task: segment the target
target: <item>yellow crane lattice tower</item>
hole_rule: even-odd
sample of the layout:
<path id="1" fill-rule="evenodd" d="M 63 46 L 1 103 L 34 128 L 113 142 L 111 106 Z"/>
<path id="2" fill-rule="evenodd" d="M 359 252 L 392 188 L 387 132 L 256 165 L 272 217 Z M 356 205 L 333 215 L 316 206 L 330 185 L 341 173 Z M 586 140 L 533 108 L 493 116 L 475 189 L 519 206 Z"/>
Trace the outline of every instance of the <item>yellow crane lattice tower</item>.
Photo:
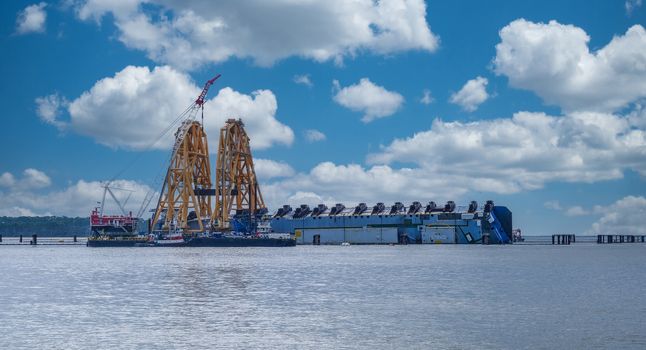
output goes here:
<path id="1" fill-rule="evenodd" d="M 258 211 L 266 208 L 257 181 L 248 137 L 244 129 L 244 123 L 240 120 L 228 119 L 225 125 L 221 128 L 217 158 L 215 184 L 215 208 L 212 214 L 212 220 L 213 226 L 219 229 L 229 229 L 229 218 L 233 211 L 247 211 L 252 219 Z"/>
<path id="2" fill-rule="evenodd" d="M 200 123 L 196 121 L 185 120 L 175 135 L 176 139 L 172 155 L 157 206 L 152 221 L 152 227 L 156 227 L 162 213 L 167 213 L 163 219 L 162 230 L 180 229 L 186 232 L 203 232 L 205 228 L 204 222 L 211 220 L 212 212 L 211 196 L 208 195 L 212 185 L 211 180 L 209 154 L 207 137 Z M 195 224 L 189 226 L 189 222 L 193 217 L 189 218 L 190 211 L 195 211 Z"/>

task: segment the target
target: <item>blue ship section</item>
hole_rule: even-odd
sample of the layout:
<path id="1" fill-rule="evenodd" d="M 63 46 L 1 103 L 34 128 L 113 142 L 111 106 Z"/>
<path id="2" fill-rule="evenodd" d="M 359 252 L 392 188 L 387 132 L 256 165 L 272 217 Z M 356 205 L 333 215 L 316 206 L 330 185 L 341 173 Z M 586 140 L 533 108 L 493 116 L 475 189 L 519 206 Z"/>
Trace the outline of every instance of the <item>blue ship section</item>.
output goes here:
<path id="1" fill-rule="evenodd" d="M 492 211 L 488 213 L 489 217 L 488 220 L 490 224 L 492 230 L 494 234 L 492 239 L 492 243 L 508 244 L 510 241 L 511 227 L 507 227 L 507 231 L 504 226 L 511 226 L 511 212 L 505 207 L 494 207 Z"/>
<path id="2" fill-rule="evenodd" d="M 510 243 L 511 223 L 511 212 L 505 207 L 494 207 L 492 201 L 488 211 L 476 211 L 477 203 L 470 207 L 453 207 L 446 209 L 439 208 L 431 210 L 413 212 L 404 205 L 399 211 L 386 206 L 383 212 L 371 213 L 369 208 L 361 212 L 357 207 L 346 208 L 340 204 L 334 207 L 339 208 L 333 211 L 323 205 L 319 205 L 320 210 L 313 211 L 305 205 L 298 207 L 293 212 L 291 207 L 285 206 L 270 217 L 270 223 L 273 231 L 295 234 L 298 244 L 318 244 L 316 236 L 320 238 L 320 244 L 334 244 L 345 241 L 352 243 L 352 239 L 361 236 L 359 244 L 369 244 L 372 238 L 374 244 L 383 244 L 392 243 L 393 237 L 396 243 L 436 243 L 475 244 L 487 243 L 482 237 L 489 236 L 488 243 Z M 489 212 L 495 220 L 489 223 Z"/>

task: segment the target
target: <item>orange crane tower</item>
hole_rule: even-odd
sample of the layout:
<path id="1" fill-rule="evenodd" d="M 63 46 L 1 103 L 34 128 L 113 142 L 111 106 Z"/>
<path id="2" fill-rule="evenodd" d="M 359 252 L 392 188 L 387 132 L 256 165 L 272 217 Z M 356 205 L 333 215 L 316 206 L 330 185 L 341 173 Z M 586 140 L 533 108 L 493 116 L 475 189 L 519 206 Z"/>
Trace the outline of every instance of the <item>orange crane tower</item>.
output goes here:
<path id="1" fill-rule="evenodd" d="M 220 76 L 219 74 L 207 82 L 198 98 L 189 108 L 188 116 L 183 122 L 175 134 L 175 141 L 167 171 L 154 215 L 150 226 L 155 228 L 159 220 L 163 219 L 162 231 L 181 230 L 185 232 L 204 232 L 207 228 L 205 224 L 209 222 L 212 216 L 211 191 L 212 186 L 207 136 L 200 122 L 195 121 L 198 111 L 202 110 L 203 115 L 204 100 L 209 88 Z M 193 218 L 191 212 L 196 213 Z"/>
<path id="2" fill-rule="evenodd" d="M 225 126 L 221 128 L 217 158 L 215 184 L 215 208 L 212 214 L 212 225 L 219 230 L 228 230 L 231 214 L 242 214 L 253 220 L 255 215 L 266 209 L 258 183 L 254 168 L 252 155 L 248 137 L 245 130 L 242 120 L 228 119 Z"/>

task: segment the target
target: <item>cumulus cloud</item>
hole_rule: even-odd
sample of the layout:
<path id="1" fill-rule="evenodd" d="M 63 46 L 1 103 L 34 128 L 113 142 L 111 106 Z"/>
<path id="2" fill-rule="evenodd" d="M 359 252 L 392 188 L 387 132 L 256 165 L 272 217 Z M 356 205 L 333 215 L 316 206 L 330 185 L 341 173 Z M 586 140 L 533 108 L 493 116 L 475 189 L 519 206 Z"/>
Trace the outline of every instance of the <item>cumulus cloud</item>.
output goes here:
<path id="1" fill-rule="evenodd" d="M 307 129 L 309 130 L 305 130 L 305 137 L 308 142 L 314 142 L 323 141 L 326 139 L 326 135 L 320 131 L 315 129 Z"/>
<path id="2" fill-rule="evenodd" d="M 262 191 L 268 204 L 273 207 L 285 204 L 308 204 L 345 202 L 349 206 L 360 202 L 429 201 L 441 202 L 451 200 L 466 202 L 470 193 L 486 193 L 509 194 L 542 188 L 547 182 L 594 182 L 622 178 L 625 171 L 631 169 L 646 177 L 646 131 L 637 128 L 627 117 L 596 113 L 579 113 L 557 117 L 541 113 L 519 112 L 509 119 L 498 119 L 469 122 L 445 122 L 436 119 L 429 130 L 416 133 L 411 137 L 395 140 L 367 158 L 368 166 L 327 162 L 320 163 L 309 171 L 277 181 L 263 183 Z M 564 215 L 574 216 L 598 213 L 598 209 L 588 210 L 579 206 L 564 207 L 555 199 L 544 204 L 546 208 L 562 211 Z M 394 168 L 397 163 L 410 167 Z"/>
<path id="3" fill-rule="evenodd" d="M 151 148 L 168 149 L 174 140 L 172 131 L 155 143 L 162 131 L 174 121 L 178 115 L 193 102 L 201 90 L 188 76 L 168 66 L 156 67 L 152 70 L 147 67 L 128 66 L 111 77 L 104 78 L 95 83 L 93 87 L 68 104 L 67 108 L 70 118 L 69 125 L 65 125 L 80 134 L 92 137 L 99 143 L 116 148 L 143 149 Z M 278 107 L 276 98 L 270 90 L 258 90 L 247 95 L 225 87 L 220 90 L 216 96 L 206 102 L 204 112 L 204 122 L 210 145 L 217 145 L 219 130 L 228 118 L 241 118 L 251 139 L 251 144 L 254 149 L 264 149 L 276 144 L 290 145 L 293 141 L 294 135 L 292 129 L 277 120 L 275 115 Z M 50 97 L 38 98 L 40 118 L 51 117 L 54 123 L 63 123 L 54 118 L 56 113 L 50 111 L 61 106 L 60 99 Z"/>
<path id="4" fill-rule="evenodd" d="M 31 168 L 24 170 L 23 177 L 20 182 L 20 186 L 23 188 L 30 188 L 37 189 L 47 187 L 51 184 L 50 178 L 43 172 L 39 170 Z"/>
<path id="5" fill-rule="evenodd" d="M 268 159 L 256 158 L 254 160 L 254 168 L 257 176 L 261 181 L 279 177 L 288 177 L 294 175 L 294 169 L 288 164 L 284 162 L 280 162 Z"/>
<path id="6" fill-rule="evenodd" d="M 496 45 L 496 55 L 493 61 L 495 74 L 506 76 L 511 86 L 532 91 L 542 98 L 546 103 L 559 106 L 566 111 L 591 111 L 610 112 L 618 110 L 631 103 L 646 97 L 646 31 L 642 25 L 635 25 L 629 28 L 624 35 L 616 36 L 605 46 L 591 53 L 588 44 L 590 38 L 584 30 L 572 25 L 565 25 L 552 20 L 548 23 L 535 23 L 519 18 L 501 29 L 500 34 L 501 42 Z"/>
<path id="7" fill-rule="evenodd" d="M 625 5 L 626 14 L 630 16 L 631 14 L 632 16 L 633 11 L 639 8 L 642 4 L 642 0 L 626 0 L 624 5 Z"/>
<path id="8" fill-rule="evenodd" d="M 477 110 L 478 106 L 487 100 L 489 95 L 485 89 L 489 81 L 485 78 L 479 76 L 466 82 L 459 92 L 452 94 L 449 101 L 460 106 L 466 111 L 471 112 Z"/>
<path id="9" fill-rule="evenodd" d="M 0 188 L 5 188 L 11 191 L 28 189 L 30 190 L 41 189 L 51 185 L 51 179 L 43 172 L 39 170 L 30 168 L 24 170 L 21 178 L 16 178 L 11 172 L 4 172 L 0 177 Z"/>
<path id="10" fill-rule="evenodd" d="M 580 206 L 573 206 L 566 208 L 562 207 L 559 201 L 555 200 L 551 200 L 544 203 L 545 208 L 562 212 L 567 216 L 573 217 L 576 216 L 581 216 L 588 215 L 592 212 L 587 210 Z"/>
<path id="11" fill-rule="evenodd" d="M 298 84 L 304 85 L 312 88 L 313 84 L 308 73 L 303 75 L 295 75 L 293 79 L 294 82 Z"/>
<path id="12" fill-rule="evenodd" d="M 0 208 L 0 216 L 16 217 L 25 216 L 37 216 L 37 214 L 30 210 L 25 208 L 17 207 L 8 207 L 4 208 Z M 50 216 L 51 214 L 52 213 L 48 213 L 41 215 L 42 216 Z"/>
<path id="13" fill-rule="evenodd" d="M 361 120 L 366 124 L 376 119 L 386 117 L 392 115 L 401 107 L 404 102 L 403 96 L 396 92 L 389 91 L 382 87 L 374 84 L 367 78 L 361 78 L 359 83 L 345 87 L 341 87 L 338 81 L 333 81 L 334 88 L 338 90 L 333 98 L 336 103 L 352 110 L 364 113 Z"/>
<path id="14" fill-rule="evenodd" d="M 568 216 L 574 217 L 575 216 L 583 216 L 591 214 L 586 210 L 580 206 L 573 206 L 571 207 L 570 207 L 566 210 L 565 215 Z"/>
<path id="15" fill-rule="evenodd" d="M 591 113 L 578 113 L 561 117 L 549 116 L 543 113 L 518 112 L 510 119 L 499 119 L 468 122 L 444 122 L 438 119 L 434 121 L 430 130 L 419 132 L 405 139 L 396 139 L 379 152 L 368 156 L 369 164 L 416 163 L 429 174 L 452 176 L 468 176 L 482 182 L 479 187 L 483 190 L 500 193 L 510 193 L 541 188 L 547 182 L 555 181 L 578 182 L 591 182 L 622 178 L 624 170 L 631 169 L 646 177 L 646 131 L 634 127 L 628 118 L 609 114 Z"/>
<path id="16" fill-rule="evenodd" d="M 6 172 L 1 175 L 0 176 L 0 187 L 13 187 L 16 181 L 13 175 L 14 174 L 8 173 L 10 172 Z"/>
<path id="17" fill-rule="evenodd" d="M 251 139 L 250 144 L 253 149 L 266 149 L 276 144 L 291 145 L 294 139 L 293 130 L 279 121 L 275 117 L 278 107 L 277 99 L 271 90 L 257 90 L 248 95 L 237 92 L 228 87 L 221 89 L 217 96 L 210 100 L 205 108 L 205 127 L 210 136 L 212 144 L 217 144 L 214 142 L 218 137 L 219 129 L 223 126 L 226 120 L 232 117 L 242 119 L 245 124 L 245 129 Z"/>
<path id="18" fill-rule="evenodd" d="M 50 95 L 36 98 L 35 101 L 37 108 L 36 112 L 39 117 L 45 122 L 52 125 L 56 126 L 60 130 L 64 129 L 66 123 L 58 119 L 60 115 L 62 110 L 69 105 L 68 101 L 57 93 Z"/>
<path id="19" fill-rule="evenodd" d="M 544 207 L 548 209 L 557 210 L 561 210 L 562 208 L 559 201 L 555 200 L 551 200 L 544 203 Z"/>
<path id="20" fill-rule="evenodd" d="M 19 12 L 16 21 L 16 34 L 25 34 L 34 32 L 37 33 L 45 31 L 45 25 L 47 14 L 44 8 L 48 5 L 44 2 L 28 6 L 26 8 Z"/>
<path id="21" fill-rule="evenodd" d="M 627 196 L 606 207 L 599 207 L 595 209 L 601 217 L 591 226 L 591 233 L 596 234 L 644 234 L 644 217 L 646 217 L 646 199 L 642 196 Z"/>
<path id="22" fill-rule="evenodd" d="M 390 0 L 375 2 L 371 0 L 347 1 L 339 0 L 320 2 L 313 1 L 296 3 L 290 2 L 257 1 L 143 0 L 121 1 L 86 0 L 76 6 L 76 12 L 79 19 L 100 21 L 110 12 L 118 32 L 118 39 L 129 47 L 145 51 L 150 59 L 184 69 L 194 69 L 206 63 L 218 63 L 233 58 L 250 58 L 260 65 L 267 66 L 287 57 L 298 56 L 321 62 L 332 60 L 339 62 L 365 50 L 379 54 L 390 54 L 410 50 L 434 51 L 438 45 L 438 37 L 432 33 L 426 21 L 426 4 L 421 0 Z"/>
<path id="23" fill-rule="evenodd" d="M 420 99 L 420 103 L 427 105 L 428 105 L 434 102 L 434 99 L 431 94 L 431 91 L 427 89 L 424 89 L 422 98 Z"/>
<path id="24" fill-rule="evenodd" d="M 0 187 L 0 195 L 3 199 L 0 203 L 0 216 L 40 216 L 53 215 L 76 216 L 84 217 L 89 216 L 90 211 L 102 198 L 103 192 L 102 183 L 97 181 L 89 181 L 81 180 L 62 189 L 41 192 L 51 184 L 49 178 L 44 172 L 34 169 L 26 169 L 22 178 L 16 179 L 16 183 L 9 187 Z M 127 189 L 131 191 L 112 190 L 128 211 L 137 212 L 146 194 L 150 190 L 148 186 L 135 181 L 127 180 L 115 180 L 111 185 L 116 188 Z M 107 200 L 106 205 L 106 211 L 118 214 L 119 210 L 117 204 Z"/>
<path id="25" fill-rule="evenodd" d="M 361 202 L 373 203 L 378 202 L 410 201 L 414 200 L 425 201 L 433 200 L 438 201 L 453 200 L 469 191 L 468 176 L 462 175 L 456 177 L 440 176 L 428 176 L 428 172 L 423 169 L 412 169 L 408 168 L 396 169 L 386 165 L 378 165 L 367 168 L 358 164 L 338 165 L 331 162 L 324 162 L 317 165 L 306 173 L 299 173 L 290 178 L 262 185 L 263 195 L 269 206 L 273 208 L 285 204 L 316 204 L 320 203 L 333 204 L 337 202 L 341 202 L 347 205 L 355 205 Z"/>

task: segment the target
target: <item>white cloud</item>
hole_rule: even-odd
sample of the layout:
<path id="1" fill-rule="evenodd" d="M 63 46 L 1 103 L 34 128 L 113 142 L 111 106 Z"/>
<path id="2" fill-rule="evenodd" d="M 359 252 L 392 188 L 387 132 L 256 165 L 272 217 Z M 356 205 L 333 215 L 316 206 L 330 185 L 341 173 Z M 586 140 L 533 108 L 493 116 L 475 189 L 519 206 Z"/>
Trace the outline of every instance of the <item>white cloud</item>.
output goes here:
<path id="1" fill-rule="evenodd" d="M 427 89 L 424 89 L 422 98 L 420 99 L 420 103 L 427 105 L 428 105 L 434 102 L 434 99 L 431 94 L 431 91 Z"/>
<path id="2" fill-rule="evenodd" d="M 630 16 L 631 14 L 632 16 L 633 11 L 639 8 L 642 4 L 642 0 L 626 0 L 625 2 L 625 6 L 626 14 Z"/>
<path id="3" fill-rule="evenodd" d="M 16 34 L 25 34 L 35 32 L 35 33 L 44 32 L 47 14 L 45 11 L 45 7 L 48 5 L 44 2 L 28 6 L 26 8 L 19 12 L 16 21 Z"/>
<path id="4" fill-rule="evenodd" d="M 551 200 L 544 203 L 545 208 L 558 211 L 563 211 L 565 215 L 570 217 L 579 216 L 589 215 L 591 212 L 587 210 L 580 206 L 572 206 L 566 209 L 562 207 L 559 201 L 555 200 Z"/>
<path id="5" fill-rule="evenodd" d="M 468 191 L 470 182 L 467 176 L 450 177 L 446 176 L 428 176 L 428 172 L 422 169 L 394 169 L 386 165 L 379 165 L 366 168 L 358 164 L 338 165 L 331 162 L 324 162 L 317 165 L 307 173 L 299 173 L 290 178 L 275 182 L 262 185 L 263 196 L 270 207 L 275 208 L 284 204 L 316 204 L 320 203 L 333 204 L 339 202 L 349 205 L 355 205 L 361 202 L 369 203 L 419 200 L 424 201 L 434 200 L 439 201 L 454 200 Z"/>
<path id="6" fill-rule="evenodd" d="M 256 158 L 254 160 L 254 168 L 257 176 L 259 180 L 264 181 L 272 178 L 283 177 L 288 177 L 294 175 L 294 169 L 288 164 L 284 162 L 279 162 L 268 159 Z"/>
<path id="7" fill-rule="evenodd" d="M 304 85 L 312 88 L 313 84 L 308 73 L 303 75 L 295 75 L 293 79 L 294 82 L 298 84 Z"/>
<path id="8" fill-rule="evenodd" d="M 482 183 L 474 185 L 481 190 L 500 193 L 510 193 L 541 188 L 547 181 L 591 182 L 622 178 L 624 170 L 631 169 L 646 177 L 646 132 L 633 126 L 627 118 L 608 114 L 588 113 L 577 113 L 561 117 L 548 116 L 542 113 L 518 112 L 510 119 L 499 119 L 470 122 L 445 122 L 435 119 L 430 130 L 419 132 L 408 138 L 395 140 L 378 152 L 367 157 L 370 164 L 416 163 L 429 174 L 445 176 L 467 176 Z"/>
<path id="9" fill-rule="evenodd" d="M 300 173 L 282 180 L 263 183 L 262 190 L 268 205 L 273 208 L 283 204 L 310 204 L 343 202 L 347 205 L 354 205 L 360 202 L 428 201 L 433 200 L 439 203 L 448 200 L 463 202 L 473 199 L 465 197 L 471 193 L 488 193 L 507 194 L 542 188 L 546 183 L 559 181 L 588 183 L 621 178 L 625 170 L 632 169 L 646 177 L 646 132 L 635 128 L 626 117 L 605 114 L 581 113 L 559 117 L 548 116 L 542 113 L 518 112 L 510 119 L 483 120 L 469 123 L 434 121 L 430 130 L 420 132 L 406 139 L 397 139 L 377 153 L 368 156 L 368 167 L 357 164 L 320 163 L 306 173 Z M 565 208 L 556 200 L 544 203 L 546 208 L 564 211 L 564 216 L 588 215 L 599 210 L 590 211 L 578 206 Z M 395 168 L 390 163 L 415 164 L 415 167 Z"/>
<path id="10" fill-rule="evenodd" d="M 195 100 L 201 90 L 187 75 L 167 66 L 155 67 L 152 71 L 145 67 L 128 66 L 113 76 L 99 80 L 91 89 L 69 103 L 68 110 L 70 117 L 69 127 L 78 133 L 92 137 L 99 143 L 115 148 L 148 149 L 166 127 Z M 277 103 L 276 98 L 270 90 L 258 90 L 249 95 L 243 94 L 226 87 L 220 90 L 216 96 L 206 102 L 204 112 L 204 124 L 212 147 L 218 144 L 219 130 L 228 118 L 242 118 L 254 149 L 264 149 L 276 144 L 290 145 L 294 138 L 293 131 L 276 119 Z M 173 132 L 169 132 L 165 137 L 155 144 L 153 148 L 169 149 L 173 141 Z"/>
<path id="11" fill-rule="evenodd" d="M 60 130 L 65 129 L 66 123 L 58 119 L 60 115 L 62 109 L 68 106 L 69 102 L 65 98 L 61 96 L 57 93 L 46 96 L 36 98 L 35 100 L 37 107 L 37 113 L 40 118 L 45 122 L 52 125 L 56 126 Z"/>
<path id="12" fill-rule="evenodd" d="M 574 217 L 575 216 L 583 216 L 591 214 L 586 210 L 580 206 L 573 206 L 569 208 L 568 208 L 565 213 L 566 216 Z"/>
<path id="13" fill-rule="evenodd" d="M 10 172 L 6 172 L 1 175 L 0 176 L 0 186 L 5 187 L 13 187 L 16 181 L 13 175 L 14 174 L 8 173 Z"/>
<path id="14" fill-rule="evenodd" d="M 205 121 L 206 129 L 210 136 L 211 144 L 217 144 L 213 142 L 219 137 L 219 130 L 229 117 L 241 117 L 245 125 L 245 129 L 251 139 L 250 144 L 253 149 L 266 149 L 276 144 L 291 145 L 294 139 L 294 134 L 291 128 L 281 123 L 275 117 L 278 105 L 275 95 L 269 90 L 257 90 L 248 95 L 237 92 L 228 87 L 220 90 L 217 96 L 210 100 L 205 108 Z"/>
<path id="15" fill-rule="evenodd" d="M 315 129 L 307 129 L 309 130 L 305 130 L 305 137 L 308 142 L 314 142 L 323 141 L 326 139 L 326 135 L 320 131 Z"/>
<path id="16" fill-rule="evenodd" d="M 335 102 L 351 110 L 364 113 L 364 115 L 361 120 L 366 124 L 376 119 L 386 117 L 395 113 L 401 106 L 404 102 L 403 96 L 396 92 L 389 91 L 382 87 L 374 84 L 367 78 L 363 78 L 356 84 L 345 87 L 341 87 L 338 81 L 333 81 L 333 84 L 338 91 L 333 98 Z"/>
<path id="17" fill-rule="evenodd" d="M 0 191 L 0 195 L 3 199 L 0 203 L 0 216 L 37 216 L 54 215 L 77 216 L 85 217 L 89 215 L 91 209 L 97 205 L 97 201 L 101 201 L 103 193 L 102 183 L 97 181 L 89 181 L 81 180 L 61 190 L 52 190 L 42 193 L 42 189 L 50 184 L 49 177 L 43 172 L 33 169 L 26 169 L 22 178 L 17 180 L 14 186 L 5 190 L 4 192 Z M 127 189 L 135 192 L 128 192 L 115 189 L 113 192 L 122 203 L 127 211 L 137 212 L 146 194 L 150 190 L 149 186 L 130 180 L 114 180 L 111 185 L 116 188 Z M 120 214 L 118 207 L 114 202 L 106 200 L 106 212 Z"/>
<path id="18" fill-rule="evenodd" d="M 594 211 L 601 216 L 591 227 L 591 233 L 596 234 L 644 234 L 644 217 L 646 217 L 646 198 L 639 196 L 627 196 L 606 207 L 600 207 Z"/>
<path id="19" fill-rule="evenodd" d="M 635 25 L 628 29 L 624 35 L 615 37 L 605 46 L 594 52 L 590 52 L 588 45 L 590 38 L 583 29 L 572 25 L 564 25 L 554 21 L 547 23 L 535 23 L 519 18 L 503 28 L 499 34 L 502 41 L 496 47 L 496 56 L 493 62 L 496 74 L 506 76 L 511 86 L 532 91 L 542 98 L 546 103 L 560 106 L 566 111 L 592 111 L 611 112 L 620 109 L 630 103 L 646 97 L 646 30 L 640 25 Z"/>
<path id="20" fill-rule="evenodd" d="M 35 190 L 47 187 L 51 185 L 51 179 L 43 172 L 39 170 L 31 168 L 28 168 L 23 171 L 22 177 L 17 179 L 11 172 L 4 172 L 0 177 L 0 187 L 4 187 L 11 191 L 28 190 Z"/>
<path id="21" fill-rule="evenodd" d="M 145 51 L 149 57 L 157 62 L 166 63 L 182 69 L 194 69 L 208 62 L 219 63 L 234 57 L 252 59 L 259 65 L 268 66 L 279 60 L 294 56 L 304 57 L 320 62 L 331 60 L 339 62 L 360 52 L 367 51 L 379 54 L 390 54 L 410 50 L 434 51 L 438 45 L 438 37 L 432 33 L 426 21 L 426 4 L 421 0 L 389 0 L 377 2 L 370 0 L 349 1 L 339 0 L 321 2 L 313 1 L 300 2 L 244 1 L 155 0 L 121 1 L 87 0 L 76 7 L 78 17 L 83 20 L 93 19 L 98 22 L 108 13 L 112 13 L 119 38 L 126 46 Z M 146 2 L 145 9 L 140 5 Z"/>
<path id="22" fill-rule="evenodd" d="M 23 173 L 23 177 L 18 184 L 23 188 L 34 189 L 38 189 L 50 186 L 51 182 L 50 178 L 43 172 L 32 168 L 27 168 Z"/>
<path id="23" fill-rule="evenodd" d="M 478 106 L 487 100 L 489 95 L 485 89 L 489 81 L 485 78 L 479 76 L 466 82 L 459 92 L 453 94 L 450 98 L 450 102 L 461 106 L 465 111 L 472 112 L 476 110 Z"/>
<path id="24" fill-rule="evenodd" d="M 25 208 L 17 207 L 8 207 L 4 208 L 0 208 L 0 216 L 16 217 L 25 216 L 37 216 L 37 214 L 30 210 Z M 43 214 L 43 216 L 48 216 L 49 214 L 48 212 L 47 214 Z"/>

